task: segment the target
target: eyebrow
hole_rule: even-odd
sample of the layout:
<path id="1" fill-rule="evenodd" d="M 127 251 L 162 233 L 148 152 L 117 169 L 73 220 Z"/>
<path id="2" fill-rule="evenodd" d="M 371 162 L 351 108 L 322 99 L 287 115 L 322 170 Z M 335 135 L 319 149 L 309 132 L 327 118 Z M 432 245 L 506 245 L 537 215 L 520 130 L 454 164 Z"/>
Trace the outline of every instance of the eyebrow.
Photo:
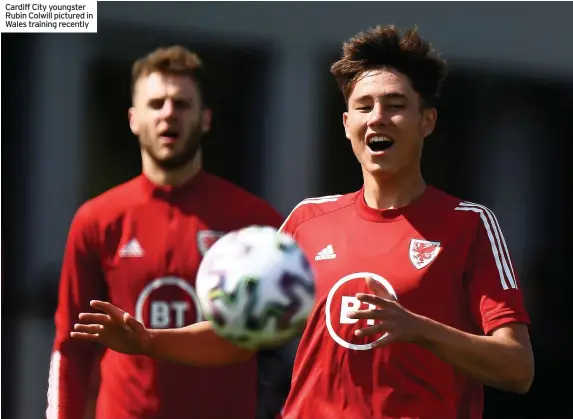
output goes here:
<path id="1" fill-rule="evenodd" d="M 403 99 L 407 100 L 407 96 L 405 94 L 396 92 L 394 93 L 389 93 L 382 95 L 383 99 Z M 371 99 L 372 95 L 362 95 L 354 100 L 358 102 L 366 100 Z"/>
<path id="2" fill-rule="evenodd" d="M 194 98 L 190 97 L 182 96 L 175 95 L 177 96 L 166 97 L 168 96 L 155 96 L 148 98 L 146 103 L 150 103 L 158 101 L 163 101 L 171 99 L 174 102 L 184 102 L 193 105 L 195 102 Z"/>
<path id="3" fill-rule="evenodd" d="M 149 98 L 151 100 L 156 100 L 158 99 L 165 100 L 169 99 L 174 100 L 193 100 L 193 97 L 179 94 L 176 94 L 171 96 L 163 95 L 154 95 Z"/>

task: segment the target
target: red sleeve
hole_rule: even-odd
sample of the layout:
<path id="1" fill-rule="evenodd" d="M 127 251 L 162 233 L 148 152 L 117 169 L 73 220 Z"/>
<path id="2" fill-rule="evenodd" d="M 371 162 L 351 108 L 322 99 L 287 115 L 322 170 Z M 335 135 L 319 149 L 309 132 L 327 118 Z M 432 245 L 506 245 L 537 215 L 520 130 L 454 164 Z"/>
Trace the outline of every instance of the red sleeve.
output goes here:
<path id="1" fill-rule="evenodd" d="M 105 299 L 105 285 L 98 254 L 98 234 L 95 221 L 87 208 L 83 206 L 76 214 L 71 225 L 66 245 L 59 287 L 59 297 L 55 319 L 56 333 L 50 365 L 48 397 L 47 419 L 76 419 L 84 417 L 89 389 L 95 363 L 101 351 L 95 344 L 72 340 L 69 335 L 77 321 L 79 313 L 93 311 L 89 305 L 91 299 Z"/>
<path id="2" fill-rule="evenodd" d="M 301 207 L 306 201 L 303 201 L 297 205 L 290 213 L 281 225 L 279 229 L 280 232 L 289 235 L 295 239 L 296 230 L 300 224 L 302 220 Z"/>
<path id="3" fill-rule="evenodd" d="M 513 263 L 500 227 L 494 214 L 489 210 L 484 209 L 479 214 L 480 220 L 477 235 L 471 251 L 469 274 L 469 285 L 470 303 L 473 317 L 476 323 L 481 326 L 484 333 L 488 334 L 495 329 L 508 323 L 519 322 L 529 324 L 529 318 L 524 306 L 523 299 L 518 278 Z"/>

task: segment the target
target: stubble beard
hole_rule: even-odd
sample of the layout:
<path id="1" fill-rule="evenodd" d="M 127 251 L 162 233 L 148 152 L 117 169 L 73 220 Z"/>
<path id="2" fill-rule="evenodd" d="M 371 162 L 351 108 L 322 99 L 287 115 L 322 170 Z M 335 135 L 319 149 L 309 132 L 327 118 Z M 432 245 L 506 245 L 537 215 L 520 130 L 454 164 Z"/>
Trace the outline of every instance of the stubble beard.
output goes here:
<path id="1" fill-rule="evenodd" d="M 184 140 L 184 148 L 176 154 L 167 158 L 160 158 L 154 151 L 152 146 L 143 145 L 143 147 L 154 163 L 162 169 L 169 172 L 176 171 L 187 165 L 191 161 L 193 160 L 199 150 L 203 133 L 201 126 L 198 125 L 189 135 L 187 139 Z"/>

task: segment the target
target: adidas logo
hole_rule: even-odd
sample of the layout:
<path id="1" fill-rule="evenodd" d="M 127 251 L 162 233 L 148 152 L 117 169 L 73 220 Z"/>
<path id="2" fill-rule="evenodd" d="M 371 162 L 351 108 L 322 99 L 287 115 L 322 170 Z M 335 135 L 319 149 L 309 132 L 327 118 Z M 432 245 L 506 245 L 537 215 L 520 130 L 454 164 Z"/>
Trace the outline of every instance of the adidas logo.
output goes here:
<path id="1" fill-rule="evenodd" d="M 144 252 L 140 244 L 136 238 L 132 239 L 125 245 L 120 249 L 119 254 L 120 257 L 142 257 L 144 253 Z"/>
<path id="2" fill-rule="evenodd" d="M 315 257 L 315 261 L 330 259 L 334 259 L 336 258 L 336 254 L 332 245 L 328 245 L 328 246 L 321 250 Z"/>

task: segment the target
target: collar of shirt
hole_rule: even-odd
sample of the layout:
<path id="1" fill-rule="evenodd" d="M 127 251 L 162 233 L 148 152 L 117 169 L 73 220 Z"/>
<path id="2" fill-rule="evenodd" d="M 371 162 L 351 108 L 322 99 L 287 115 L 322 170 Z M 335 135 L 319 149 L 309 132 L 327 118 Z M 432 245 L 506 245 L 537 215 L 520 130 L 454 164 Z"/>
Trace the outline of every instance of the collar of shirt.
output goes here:
<path id="1" fill-rule="evenodd" d="M 159 185 L 154 183 L 143 174 L 140 175 L 141 185 L 145 193 L 149 195 L 149 197 L 171 201 L 183 196 L 187 196 L 199 188 L 205 178 L 206 174 L 205 170 L 200 170 L 196 175 L 182 185 L 175 186 L 171 185 Z"/>
<path id="2" fill-rule="evenodd" d="M 431 200 L 434 189 L 431 185 L 427 187 L 423 194 L 414 201 L 408 205 L 403 207 L 392 209 L 375 209 L 368 206 L 364 196 L 364 188 L 362 188 L 358 194 L 355 205 L 357 214 L 362 218 L 374 222 L 391 222 L 398 221 L 413 215 L 418 212 L 423 212 L 424 208 Z"/>

